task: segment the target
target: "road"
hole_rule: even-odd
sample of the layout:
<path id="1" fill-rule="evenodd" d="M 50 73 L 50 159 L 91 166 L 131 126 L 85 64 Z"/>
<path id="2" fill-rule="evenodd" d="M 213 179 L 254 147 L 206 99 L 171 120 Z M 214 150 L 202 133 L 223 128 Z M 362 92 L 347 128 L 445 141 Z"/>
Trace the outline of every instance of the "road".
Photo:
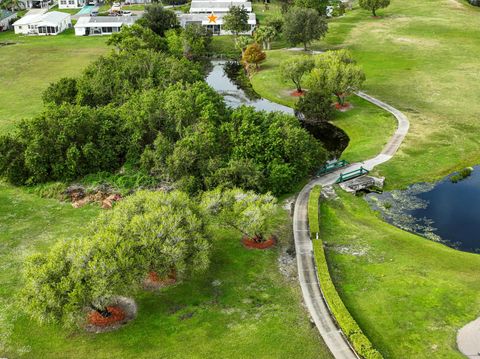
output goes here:
<path id="1" fill-rule="evenodd" d="M 333 355 L 337 359 L 353 359 L 358 357 L 351 348 L 346 338 L 336 325 L 322 295 L 317 275 L 313 251 L 313 245 L 309 234 L 308 217 L 308 200 L 311 189 L 316 185 L 330 185 L 334 183 L 342 172 L 350 171 L 363 167 L 369 170 L 391 159 L 397 151 L 409 130 L 409 122 L 407 117 L 400 111 L 385 103 L 362 92 L 357 92 L 358 96 L 393 114 L 398 122 L 396 131 L 382 150 L 377 156 L 359 163 L 355 163 L 321 177 L 315 178 L 304 187 L 298 195 L 295 205 L 293 223 L 295 245 L 299 280 L 305 304 L 323 339 Z"/>

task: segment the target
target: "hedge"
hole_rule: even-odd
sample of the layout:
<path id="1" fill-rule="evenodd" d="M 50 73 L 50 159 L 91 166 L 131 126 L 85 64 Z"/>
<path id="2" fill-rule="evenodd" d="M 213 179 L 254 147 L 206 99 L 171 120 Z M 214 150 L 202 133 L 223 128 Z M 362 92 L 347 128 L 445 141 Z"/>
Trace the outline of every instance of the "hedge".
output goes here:
<path id="1" fill-rule="evenodd" d="M 321 190 L 321 186 L 315 186 L 312 190 L 310 194 L 308 206 L 308 218 L 313 242 L 314 252 L 320 286 L 325 299 L 337 323 L 359 356 L 366 359 L 381 359 L 384 357 L 373 346 L 369 339 L 365 335 L 357 323 L 351 315 L 341 299 L 334 285 L 330 275 L 322 241 L 321 239 L 315 239 L 316 235 L 319 231 L 319 203 Z"/>

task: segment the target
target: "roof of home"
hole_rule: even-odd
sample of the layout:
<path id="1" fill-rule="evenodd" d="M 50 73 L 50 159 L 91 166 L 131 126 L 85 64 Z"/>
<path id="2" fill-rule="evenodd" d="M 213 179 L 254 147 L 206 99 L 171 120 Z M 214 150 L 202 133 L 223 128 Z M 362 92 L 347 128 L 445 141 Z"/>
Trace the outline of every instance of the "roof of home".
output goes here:
<path id="1" fill-rule="evenodd" d="M 84 17 L 80 17 L 74 27 L 76 28 L 83 27 L 99 27 L 120 26 L 124 24 L 129 25 L 133 24 L 139 17 L 133 16 L 100 16 L 90 17 L 86 16 Z"/>
<path id="2" fill-rule="evenodd" d="M 0 21 L 4 19 L 8 18 L 14 15 L 17 15 L 15 14 L 17 13 L 6 10 L 0 9 Z"/>
<path id="3" fill-rule="evenodd" d="M 223 25 L 223 16 L 227 14 L 223 13 L 218 13 L 214 14 L 214 19 L 209 19 L 210 14 L 201 14 L 196 13 L 192 14 L 183 14 L 179 16 L 179 19 L 182 25 L 182 26 L 191 23 L 200 23 L 203 25 Z M 252 25 L 256 25 L 256 18 L 255 13 L 249 13 L 248 24 Z"/>
<path id="4" fill-rule="evenodd" d="M 222 12 L 228 12 L 231 6 L 243 6 L 248 12 L 252 12 L 252 6 L 251 2 L 240 0 L 233 0 L 231 1 L 192 1 L 190 9 L 190 13 L 199 13 Z"/>
<path id="5" fill-rule="evenodd" d="M 42 25 L 52 25 L 54 26 L 63 21 L 70 18 L 70 15 L 67 13 L 53 11 L 43 14 L 26 15 L 17 21 L 12 25 L 27 25 L 31 24 Z"/>

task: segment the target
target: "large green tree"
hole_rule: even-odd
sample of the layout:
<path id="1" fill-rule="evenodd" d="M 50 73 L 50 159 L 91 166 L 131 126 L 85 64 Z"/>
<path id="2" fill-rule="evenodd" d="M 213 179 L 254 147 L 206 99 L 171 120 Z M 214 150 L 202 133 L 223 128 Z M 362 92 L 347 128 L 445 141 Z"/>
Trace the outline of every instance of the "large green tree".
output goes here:
<path id="1" fill-rule="evenodd" d="M 280 71 L 283 77 L 292 81 L 296 87 L 297 92 L 301 93 L 303 92 L 302 85 L 302 81 L 305 75 L 310 72 L 313 68 L 315 64 L 314 58 L 310 56 L 295 56 L 283 61 L 280 65 Z"/>
<path id="2" fill-rule="evenodd" d="M 294 7 L 284 15 L 285 20 L 283 30 L 285 38 L 291 45 L 295 46 L 298 44 L 303 44 L 305 50 L 307 50 L 307 46 L 314 40 L 318 40 L 325 36 L 328 30 L 328 26 L 325 17 L 320 16 L 316 10 L 308 8 Z"/>
<path id="3" fill-rule="evenodd" d="M 121 31 L 112 34 L 107 41 L 107 44 L 115 47 L 119 51 L 134 52 L 143 49 L 151 49 L 157 51 L 165 51 L 167 47 L 165 40 L 154 32 L 149 28 L 136 23 L 131 26 L 122 26 Z"/>
<path id="4" fill-rule="evenodd" d="M 159 3 L 152 3 L 152 4 L 145 6 L 145 12 L 142 18 L 139 20 L 141 24 L 146 26 L 158 35 L 163 36 L 167 30 L 180 27 L 177 16 L 172 10 L 166 9 Z"/>
<path id="5" fill-rule="evenodd" d="M 376 17 L 376 11 L 379 9 L 385 8 L 389 6 L 390 4 L 390 0 L 359 0 L 359 5 L 364 9 L 372 11 L 372 15 Z"/>
<path id="6" fill-rule="evenodd" d="M 344 105 L 346 97 L 354 92 L 359 90 L 365 80 L 365 75 L 361 68 L 357 64 L 348 50 L 339 50 L 337 51 L 329 51 L 317 57 L 315 67 L 310 73 L 307 82 L 308 87 L 316 91 L 323 93 L 330 93 L 336 97 L 340 105 Z"/>
<path id="7" fill-rule="evenodd" d="M 249 15 L 247 11 L 244 6 L 231 6 L 227 14 L 223 18 L 223 29 L 229 31 L 234 34 L 235 38 L 241 33 L 246 32 L 250 30 L 250 26 L 248 23 Z"/>
<path id="8" fill-rule="evenodd" d="M 260 26 L 255 30 L 254 35 L 255 40 L 259 43 L 262 43 L 263 49 L 268 50 L 272 49 L 271 48 L 271 42 L 278 36 L 278 32 L 275 27 L 266 25 L 267 26 Z"/>
<path id="9" fill-rule="evenodd" d="M 330 0 L 294 0 L 294 4 L 299 7 L 315 9 L 320 15 L 325 16 L 327 11 L 327 6 L 330 5 Z"/>
<path id="10" fill-rule="evenodd" d="M 264 240 L 271 230 L 271 220 L 276 210 L 276 201 L 275 197 L 269 194 L 257 194 L 251 191 L 244 191 L 236 188 L 223 191 L 219 189 L 202 194 L 202 206 L 213 222 L 218 225 L 237 230 L 243 235 L 260 242 Z"/>

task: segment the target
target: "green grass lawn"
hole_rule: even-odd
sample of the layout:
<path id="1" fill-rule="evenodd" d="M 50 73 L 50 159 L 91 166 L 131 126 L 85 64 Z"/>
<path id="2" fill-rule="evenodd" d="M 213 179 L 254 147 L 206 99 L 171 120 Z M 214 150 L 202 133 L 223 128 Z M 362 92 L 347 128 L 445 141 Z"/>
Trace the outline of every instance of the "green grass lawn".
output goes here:
<path id="1" fill-rule="evenodd" d="M 331 273 L 343 299 L 349 310 L 376 347 L 388 358 L 463 358 L 456 348 L 456 333 L 459 328 L 480 315 L 480 255 L 461 252 L 405 232 L 387 224 L 371 211 L 364 199 L 338 192 L 342 200 L 321 204 L 321 237 L 327 244 L 327 256 Z"/>
<path id="2" fill-rule="evenodd" d="M 389 136 L 394 132 L 396 125 L 396 121 L 393 116 L 364 100 L 355 96 L 351 96 L 348 100 L 353 105 L 353 109 L 346 112 L 337 112 L 333 123 L 345 131 L 350 136 L 350 141 L 349 145 L 342 155 L 342 158 L 352 162 L 367 159 L 374 156 L 379 153 L 388 140 Z M 294 51 L 280 50 L 267 51 L 267 60 L 261 65 L 261 69 L 251 80 L 254 89 L 262 96 L 272 101 L 288 106 L 293 107 L 298 99 L 289 94 L 295 89 L 293 83 L 283 77 L 279 70 L 280 63 L 286 59 L 291 57 L 300 56 L 302 53 Z"/>
<path id="3" fill-rule="evenodd" d="M 108 50 L 105 45 L 106 37 L 75 37 L 72 29 L 56 36 L 24 36 L 16 35 L 11 32 L 0 33 L 0 42 L 11 41 L 17 44 L 0 47 L 0 56 L 2 63 L 0 70 L 0 132 L 8 130 L 13 123 L 24 117 L 29 117 L 38 113 L 41 108 L 41 94 L 48 84 L 62 77 L 76 75 L 89 63 Z"/>
<path id="4" fill-rule="evenodd" d="M 224 231 L 216 231 L 214 241 L 211 266 L 208 272 L 176 286 L 156 292 L 141 292 L 137 298 L 139 313 L 138 318 L 117 332 L 93 335 L 80 332 L 66 332 L 61 328 L 51 325 L 38 325 L 22 315 L 16 314 L 12 304 L 22 284 L 20 277 L 22 262 L 28 253 L 48 250 L 52 243 L 63 238 L 72 239 L 83 232 L 86 226 L 99 212 L 99 208 L 94 204 L 81 209 L 73 209 L 70 204 L 62 204 L 55 200 L 43 199 L 2 184 L 0 188 L 1 247 L 0 298 L 0 354 L 13 358 L 209 358 L 331 358 L 317 332 L 310 324 L 301 305 L 301 298 L 295 281 L 287 282 L 278 271 L 277 264 L 278 249 L 265 251 L 245 250 L 240 242 L 240 234 Z M 280 210 L 276 219 L 282 229 L 284 244 L 291 234 L 291 225 L 284 211 Z M 218 286 L 213 285 L 213 281 L 220 281 Z"/>
<path id="5" fill-rule="evenodd" d="M 400 187 L 413 182 L 438 179 L 455 170 L 480 162 L 478 134 L 480 130 L 478 119 L 480 108 L 477 92 L 480 75 L 477 59 L 480 55 L 480 34 L 477 30 L 480 8 L 471 6 L 460 0 L 392 0 L 391 7 L 380 11 L 382 18 L 372 19 L 366 11 L 356 10 L 331 23 L 331 31 L 325 40 L 315 45 L 320 48 L 343 47 L 350 49 L 367 74 L 365 90 L 405 112 L 411 120 L 411 129 L 399 154 L 391 161 L 380 167 L 380 172 L 387 177 L 391 186 Z"/>

